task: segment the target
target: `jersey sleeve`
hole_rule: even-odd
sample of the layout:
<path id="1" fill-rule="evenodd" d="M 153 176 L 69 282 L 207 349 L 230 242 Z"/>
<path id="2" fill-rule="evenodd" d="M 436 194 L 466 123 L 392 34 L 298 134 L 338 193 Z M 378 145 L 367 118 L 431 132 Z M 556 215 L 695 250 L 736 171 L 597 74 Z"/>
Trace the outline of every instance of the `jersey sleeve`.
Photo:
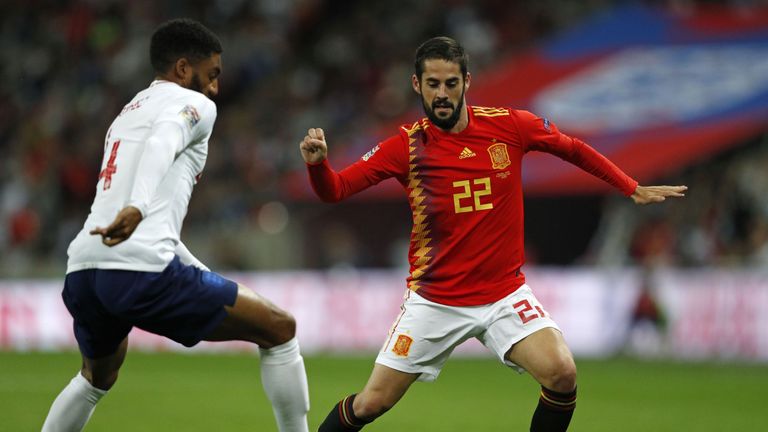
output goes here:
<path id="1" fill-rule="evenodd" d="M 194 141 L 210 136 L 217 116 L 217 111 L 215 103 L 203 95 L 195 92 L 190 92 L 184 96 L 174 101 L 167 106 L 154 121 L 154 125 L 165 122 L 175 124 L 181 128 L 183 135 L 185 147 Z"/>
<path id="2" fill-rule="evenodd" d="M 337 202 L 380 182 L 391 177 L 395 177 L 401 180 L 407 175 L 408 165 L 407 153 L 404 140 L 401 135 L 396 135 L 381 142 L 357 161 L 339 172 L 333 171 L 327 159 L 317 165 L 307 164 L 311 184 L 315 192 L 324 202 Z"/>
<path id="3" fill-rule="evenodd" d="M 216 115 L 216 107 L 214 103 L 201 94 L 170 103 L 155 120 L 147 138 L 143 142 L 143 147 L 130 197 L 127 205 L 135 207 L 145 216 L 150 203 L 158 186 L 180 152 L 192 143 L 203 140 L 207 141 L 211 134 Z"/>
<path id="4" fill-rule="evenodd" d="M 550 153 L 574 165 L 617 188 L 626 196 L 632 195 L 637 187 L 638 182 L 626 174 L 607 158 L 583 141 L 560 132 L 555 124 L 544 118 L 539 117 L 527 111 L 512 111 L 521 135 L 524 152 L 537 151 Z"/>

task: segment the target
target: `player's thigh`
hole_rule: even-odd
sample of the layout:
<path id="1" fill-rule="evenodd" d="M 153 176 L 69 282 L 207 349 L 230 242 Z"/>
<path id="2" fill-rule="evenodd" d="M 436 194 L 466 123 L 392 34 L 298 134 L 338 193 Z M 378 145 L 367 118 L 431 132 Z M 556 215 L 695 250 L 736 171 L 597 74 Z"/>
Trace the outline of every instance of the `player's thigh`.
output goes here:
<path id="1" fill-rule="evenodd" d="M 558 329 L 557 325 L 552 319 L 527 285 L 523 285 L 514 292 L 506 297 L 490 305 L 485 324 L 485 330 L 478 338 L 488 349 L 495 353 L 498 359 L 505 364 L 522 372 L 525 366 L 509 360 L 508 355 L 512 347 L 543 329 Z"/>
<path id="2" fill-rule="evenodd" d="M 443 366 L 456 346 L 477 335 L 480 328 L 480 318 L 482 311 L 477 308 L 453 307 L 431 302 L 414 292 L 409 292 L 408 296 L 403 304 L 401 314 L 395 321 L 388 337 L 375 362 L 398 371 L 418 375 L 418 380 L 428 382 L 436 380 Z"/>
<path id="3" fill-rule="evenodd" d="M 215 329 L 203 339 L 210 341 L 241 340 L 250 341 L 256 343 L 263 348 L 267 348 L 287 342 L 295 336 L 296 324 L 293 316 L 275 305 L 269 300 L 243 285 L 238 284 L 238 291 L 234 305 L 225 307 L 227 315 Z"/>
<path id="4" fill-rule="evenodd" d="M 118 346 L 117 350 L 112 354 L 97 358 L 90 358 L 83 355 L 82 357 L 83 363 L 81 373 L 94 387 L 104 390 L 110 389 L 116 381 L 118 376 L 119 370 L 123 363 L 127 352 L 128 338 L 126 337 Z"/>
<path id="5" fill-rule="evenodd" d="M 99 274 L 102 270 L 91 269 L 74 272 L 66 275 L 62 297 L 65 305 L 73 318 L 73 329 L 80 351 L 84 358 L 103 358 L 111 356 L 117 352 L 132 328 L 131 324 L 112 314 L 98 296 L 99 284 Z M 113 285 L 107 287 L 117 291 L 121 288 Z"/>
<path id="6" fill-rule="evenodd" d="M 529 335 L 514 345 L 506 355 L 507 360 L 521 367 L 527 371 L 542 385 L 556 391 L 570 391 L 575 386 L 576 368 L 572 355 L 559 329 L 548 327 L 537 331 Z"/>
<path id="7" fill-rule="evenodd" d="M 225 307 L 234 305 L 238 289 L 237 283 L 214 273 L 181 263 L 180 258 L 176 257 L 160 272 L 148 272 L 109 270 L 100 270 L 96 276 L 96 292 L 101 303 L 110 315 L 128 324 L 156 334 L 164 336 L 184 345 L 190 347 L 198 343 L 226 318 L 227 314 Z M 87 356 L 92 358 L 100 356 Z"/>

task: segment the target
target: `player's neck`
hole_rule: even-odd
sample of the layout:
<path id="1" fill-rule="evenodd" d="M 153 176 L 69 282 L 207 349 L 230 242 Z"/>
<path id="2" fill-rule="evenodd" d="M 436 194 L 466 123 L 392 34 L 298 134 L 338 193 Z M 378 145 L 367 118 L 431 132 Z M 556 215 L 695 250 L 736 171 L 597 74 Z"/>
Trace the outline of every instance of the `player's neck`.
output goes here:
<path id="1" fill-rule="evenodd" d="M 161 81 L 175 83 L 175 84 L 182 85 L 180 81 L 181 80 L 175 79 L 171 76 L 158 74 L 154 77 L 154 81 Z"/>
<path id="2" fill-rule="evenodd" d="M 468 127 L 469 121 L 468 107 L 465 100 L 461 108 L 462 111 L 458 120 L 454 126 L 450 130 L 446 130 L 441 128 L 442 131 L 447 133 L 456 134 L 460 133 Z"/>

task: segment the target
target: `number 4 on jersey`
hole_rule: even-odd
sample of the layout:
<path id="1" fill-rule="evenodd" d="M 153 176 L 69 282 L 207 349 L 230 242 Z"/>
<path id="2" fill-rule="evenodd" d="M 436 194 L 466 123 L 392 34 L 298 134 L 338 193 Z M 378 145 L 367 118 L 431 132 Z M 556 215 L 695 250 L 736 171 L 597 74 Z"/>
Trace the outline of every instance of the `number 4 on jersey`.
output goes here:
<path id="1" fill-rule="evenodd" d="M 99 180 L 104 179 L 103 190 L 107 190 L 111 188 L 112 175 L 116 173 L 117 169 L 117 165 L 115 163 L 116 158 L 118 149 L 120 144 L 120 140 L 118 140 L 113 143 L 113 145 L 106 167 L 100 172 L 99 176 Z"/>

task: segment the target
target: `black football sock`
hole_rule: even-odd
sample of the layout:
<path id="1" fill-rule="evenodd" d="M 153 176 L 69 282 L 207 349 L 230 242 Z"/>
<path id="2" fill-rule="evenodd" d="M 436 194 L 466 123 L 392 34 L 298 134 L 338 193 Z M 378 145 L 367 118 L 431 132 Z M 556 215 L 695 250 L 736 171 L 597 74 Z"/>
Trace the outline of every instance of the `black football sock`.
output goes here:
<path id="1" fill-rule="evenodd" d="M 532 432 L 561 432 L 566 431 L 571 420 L 576 404 L 576 389 L 568 393 L 561 393 L 550 390 L 542 386 L 541 393 L 538 405 L 533 415 L 530 430 Z"/>
<path id="2" fill-rule="evenodd" d="M 370 423 L 370 421 L 362 420 L 355 416 L 352 408 L 356 393 L 345 398 L 335 405 L 326 418 L 320 426 L 317 432 L 331 432 L 358 431 L 362 429 L 365 424 Z"/>

